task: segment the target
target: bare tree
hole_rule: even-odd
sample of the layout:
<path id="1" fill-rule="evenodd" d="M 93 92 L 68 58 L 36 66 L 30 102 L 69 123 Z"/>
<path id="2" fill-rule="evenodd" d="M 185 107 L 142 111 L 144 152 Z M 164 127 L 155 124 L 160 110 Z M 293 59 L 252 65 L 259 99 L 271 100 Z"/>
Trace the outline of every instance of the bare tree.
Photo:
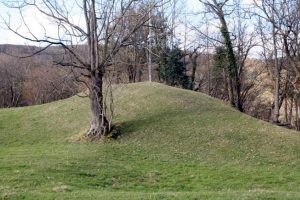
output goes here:
<path id="1" fill-rule="evenodd" d="M 271 34 L 272 36 L 273 53 L 273 57 L 275 62 L 274 79 L 274 106 L 273 121 L 278 124 L 280 114 L 279 109 L 280 111 L 279 100 L 280 80 L 280 69 L 278 55 L 278 49 L 277 30 L 277 25 L 276 25 L 279 21 L 276 11 L 277 4 L 276 0 L 264 0 L 263 2 L 262 0 L 260 5 L 255 1 L 256 6 L 261 10 L 264 15 L 264 19 L 265 19 L 271 24 L 272 28 Z"/>
<path id="2" fill-rule="evenodd" d="M 284 101 L 288 105 L 287 97 L 292 99 L 290 105 L 295 105 L 295 109 L 298 113 L 299 106 L 298 108 L 299 95 L 300 69 L 299 65 L 300 45 L 299 41 L 300 37 L 300 6 L 299 1 L 293 0 L 289 1 L 281 0 L 264 0 L 262 1 L 255 1 L 256 5 L 259 10 L 258 14 L 261 21 L 269 23 L 272 29 L 270 34 L 266 28 L 263 34 L 261 34 L 262 42 L 264 46 L 268 45 L 265 35 L 272 35 L 273 49 L 270 51 L 273 59 L 275 68 L 274 73 L 275 86 L 274 93 L 275 100 L 274 103 L 274 116 L 272 121 L 279 122 L 280 108 Z M 286 122 L 290 123 L 292 114 L 292 109 L 290 109 L 290 117 L 287 117 L 287 105 L 285 105 Z M 299 116 L 296 113 L 296 127 L 300 129 Z M 278 54 L 278 52 L 282 53 L 281 59 Z M 295 104 L 292 102 L 295 97 Z"/>
<path id="3" fill-rule="evenodd" d="M 21 62 L 15 59 L 9 59 L 9 57 L 1 54 L 0 59 L 0 107 L 13 107 L 20 106 L 21 102 L 22 92 L 22 85 L 24 81 L 25 77 L 24 75 L 25 73 L 25 67 L 22 66 Z"/>
<path id="4" fill-rule="evenodd" d="M 245 94 L 248 94 L 243 91 L 242 79 L 244 68 L 245 62 L 248 56 L 249 52 L 255 45 L 253 41 L 254 35 L 250 35 L 246 33 L 247 27 L 246 22 L 243 23 L 242 20 L 246 21 L 244 17 L 250 13 L 245 9 L 241 10 L 241 5 L 240 1 L 236 1 L 224 0 L 220 1 L 216 0 L 198 0 L 206 7 L 208 14 L 212 14 L 219 22 L 219 30 L 223 39 L 219 40 L 219 39 L 199 31 L 203 35 L 213 41 L 219 43 L 217 46 L 223 45 L 226 49 L 226 55 L 228 63 L 226 67 L 227 79 L 228 94 L 230 103 L 239 110 L 243 112 L 243 103 L 245 100 Z M 229 25 L 227 19 L 230 16 L 236 18 L 238 20 L 234 29 L 238 31 L 230 31 Z"/>
<path id="5" fill-rule="evenodd" d="M 29 31 L 29 35 L 25 35 L 19 32 L 17 28 L 13 27 L 9 20 L 4 20 L 7 28 L 24 39 L 41 44 L 46 49 L 52 46 L 61 46 L 65 51 L 65 55 L 56 63 L 62 66 L 66 66 L 83 70 L 82 77 L 78 80 L 85 83 L 89 89 L 89 93 L 91 112 L 91 119 L 90 128 L 86 136 L 91 139 L 100 138 L 108 134 L 111 130 L 112 126 L 107 113 L 104 100 L 103 81 L 107 67 L 112 65 L 113 59 L 122 47 L 130 45 L 130 36 L 145 24 L 149 19 L 148 14 L 158 3 L 153 1 L 149 7 L 143 12 L 136 13 L 136 21 L 129 31 L 125 31 L 125 25 L 124 20 L 128 15 L 132 15 L 130 8 L 139 2 L 135 0 L 114 0 L 110 1 L 102 0 L 86 0 L 69 2 L 54 0 L 25 0 L 23 1 L 15 1 L 10 4 L 4 2 L 8 7 L 18 9 L 22 18 L 24 27 Z M 32 8 L 56 24 L 58 33 L 56 37 L 47 35 L 47 24 L 42 24 L 41 28 L 45 30 L 45 37 L 38 37 L 30 28 L 29 23 L 23 15 L 23 11 L 28 8 Z M 75 23 L 72 19 L 72 10 L 75 6 L 78 10 L 78 14 L 84 16 L 85 25 Z"/>

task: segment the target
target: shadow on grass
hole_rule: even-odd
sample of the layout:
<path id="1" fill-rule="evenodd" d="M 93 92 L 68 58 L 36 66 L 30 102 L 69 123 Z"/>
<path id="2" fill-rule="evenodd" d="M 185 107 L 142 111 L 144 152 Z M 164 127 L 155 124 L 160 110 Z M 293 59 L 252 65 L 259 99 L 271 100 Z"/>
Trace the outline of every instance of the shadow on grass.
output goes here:
<path id="1" fill-rule="evenodd" d="M 176 126 L 176 124 L 189 123 L 189 119 L 187 118 L 191 117 L 191 111 L 187 110 L 169 110 L 167 111 L 161 111 L 153 113 L 147 113 L 139 115 L 132 119 L 121 122 L 120 127 L 119 125 L 120 134 L 123 136 L 127 136 L 133 133 L 138 132 L 143 132 L 146 130 L 161 130 L 170 128 L 170 126 Z"/>

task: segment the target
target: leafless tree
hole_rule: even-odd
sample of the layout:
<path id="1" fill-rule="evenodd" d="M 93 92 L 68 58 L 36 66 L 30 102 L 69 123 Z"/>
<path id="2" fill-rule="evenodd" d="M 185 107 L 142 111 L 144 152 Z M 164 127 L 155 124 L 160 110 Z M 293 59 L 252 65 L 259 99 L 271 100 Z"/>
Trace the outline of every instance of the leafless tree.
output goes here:
<path id="1" fill-rule="evenodd" d="M 226 66 L 228 93 L 230 103 L 239 110 L 243 112 L 243 103 L 245 100 L 247 92 L 241 90 L 248 88 L 242 85 L 245 62 L 248 57 L 249 52 L 255 45 L 254 39 L 254 34 L 248 34 L 247 29 L 246 17 L 249 15 L 249 11 L 244 8 L 242 10 L 240 1 L 236 1 L 224 0 L 220 1 L 216 0 L 199 0 L 205 6 L 207 10 L 207 14 L 210 14 L 218 20 L 220 35 L 221 33 L 222 38 L 221 40 L 208 34 L 206 34 L 200 31 L 201 35 L 206 37 L 213 41 L 218 43 L 226 48 L 226 56 L 228 61 L 228 65 Z M 237 19 L 237 21 L 228 23 L 228 17 L 233 17 Z M 235 31 L 231 31 L 229 26 L 233 26 Z"/>
<path id="2" fill-rule="evenodd" d="M 271 24 L 271 34 L 272 44 L 273 46 L 272 53 L 274 61 L 274 91 L 274 104 L 273 121 L 278 124 L 279 120 L 280 112 L 279 113 L 280 108 L 279 103 L 280 77 L 280 68 L 278 54 L 278 43 L 277 24 L 279 20 L 276 11 L 277 4 L 276 0 L 264 0 L 259 3 L 255 1 L 254 1 L 257 7 L 262 11 L 262 15 L 260 15 L 260 18 L 263 14 L 263 17 L 267 22 Z"/>
<path id="3" fill-rule="evenodd" d="M 22 1 L 15 1 L 11 3 L 4 2 L 8 7 L 18 9 L 23 19 L 23 25 L 29 33 L 29 35 L 25 35 L 12 25 L 8 18 L 4 21 L 8 29 L 23 38 L 29 41 L 39 43 L 46 49 L 52 46 L 60 46 L 65 50 L 65 54 L 61 60 L 57 61 L 58 66 L 66 66 L 83 70 L 82 77 L 78 79 L 85 83 L 89 90 L 89 94 L 91 111 L 91 119 L 90 128 L 86 135 L 90 139 L 100 138 L 106 135 L 110 132 L 112 127 L 106 112 L 106 108 L 104 100 L 103 81 L 107 67 L 111 65 L 114 58 L 121 48 L 129 45 L 131 36 L 149 20 L 148 14 L 154 7 L 158 6 L 158 2 L 152 1 L 150 5 L 144 12 L 136 13 L 135 21 L 130 30 L 125 31 L 126 29 L 124 21 L 127 16 L 132 14 L 130 11 L 133 6 L 139 3 L 137 0 L 114 0 L 110 1 L 104 0 L 86 0 L 69 2 L 54 0 L 26 0 Z M 58 33 L 56 37 L 47 35 L 47 24 L 42 24 L 41 28 L 45 30 L 44 38 L 37 36 L 30 28 L 29 22 L 23 16 L 23 11 L 28 8 L 32 8 L 56 24 Z M 84 17 L 85 25 L 78 23 L 71 18 L 74 13 L 74 7 L 78 8 L 76 13 Z"/>
<path id="4" fill-rule="evenodd" d="M 264 53 L 268 49 L 267 36 L 270 35 L 272 39 L 273 49 L 269 49 L 270 61 L 274 60 L 274 76 L 275 84 L 274 95 L 275 99 L 274 104 L 274 117 L 273 121 L 279 122 L 280 108 L 284 101 L 285 103 L 286 122 L 291 123 L 292 109 L 290 109 L 290 116 L 287 118 L 287 105 L 288 103 L 287 98 L 291 98 L 292 100 L 289 106 L 294 105 L 297 113 L 299 109 L 298 101 L 299 103 L 299 95 L 300 69 L 299 65 L 300 45 L 299 41 L 300 35 L 300 5 L 298 1 L 294 0 L 289 1 L 281 0 L 265 0 L 261 1 L 254 1 L 259 10 L 257 14 L 262 22 L 270 23 L 271 31 L 266 28 L 263 30 L 261 27 L 261 37 L 264 48 Z M 296 127 L 300 129 L 299 116 L 296 113 Z M 281 51 L 282 57 L 278 56 Z M 265 59 L 267 57 L 265 53 Z M 295 104 L 293 101 L 295 98 Z"/>
<path id="5" fill-rule="evenodd" d="M 1 55 L 0 58 L 0 107 L 15 107 L 20 105 L 21 104 L 22 88 L 22 83 L 24 82 L 25 76 L 24 77 L 25 72 L 25 68 L 21 66 L 21 64 L 17 59 L 13 60 L 8 57 L 4 55 Z"/>

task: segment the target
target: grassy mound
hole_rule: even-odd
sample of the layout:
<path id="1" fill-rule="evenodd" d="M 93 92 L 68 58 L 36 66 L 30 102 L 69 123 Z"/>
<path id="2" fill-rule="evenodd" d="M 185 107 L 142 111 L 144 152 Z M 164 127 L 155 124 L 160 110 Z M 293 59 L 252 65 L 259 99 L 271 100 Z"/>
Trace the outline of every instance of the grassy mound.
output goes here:
<path id="1" fill-rule="evenodd" d="M 89 123 L 89 107 L 88 99 L 77 97 L 38 106 L 0 110 L 0 198 L 11 199 L 173 199 L 300 199 L 300 137 L 298 133 L 263 122 L 238 112 L 220 101 L 198 93 L 169 87 L 155 83 L 140 83 L 120 86 L 115 89 L 116 113 L 116 122 L 121 124 L 122 137 L 118 140 L 92 144 L 71 142 L 69 138 L 86 130 Z"/>

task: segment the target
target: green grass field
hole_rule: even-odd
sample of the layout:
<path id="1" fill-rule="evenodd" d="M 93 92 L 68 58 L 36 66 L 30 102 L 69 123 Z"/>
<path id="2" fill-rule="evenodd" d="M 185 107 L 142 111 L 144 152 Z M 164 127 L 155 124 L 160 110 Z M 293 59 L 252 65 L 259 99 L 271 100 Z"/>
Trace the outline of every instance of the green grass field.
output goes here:
<path id="1" fill-rule="evenodd" d="M 115 90 L 116 115 L 115 122 L 121 125 L 122 137 L 116 140 L 94 143 L 75 142 L 70 140 L 72 136 L 82 133 L 89 127 L 89 99 L 77 97 L 39 106 L 0 110 L 0 198 L 5 199 L 127 199 L 194 199 L 296 199 L 300 199 L 300 134 L 253 118 L 236 111 L 220 101 L 199 93 L 173 88 L 155 83 L 141 83 L 119 86 Z"/>

